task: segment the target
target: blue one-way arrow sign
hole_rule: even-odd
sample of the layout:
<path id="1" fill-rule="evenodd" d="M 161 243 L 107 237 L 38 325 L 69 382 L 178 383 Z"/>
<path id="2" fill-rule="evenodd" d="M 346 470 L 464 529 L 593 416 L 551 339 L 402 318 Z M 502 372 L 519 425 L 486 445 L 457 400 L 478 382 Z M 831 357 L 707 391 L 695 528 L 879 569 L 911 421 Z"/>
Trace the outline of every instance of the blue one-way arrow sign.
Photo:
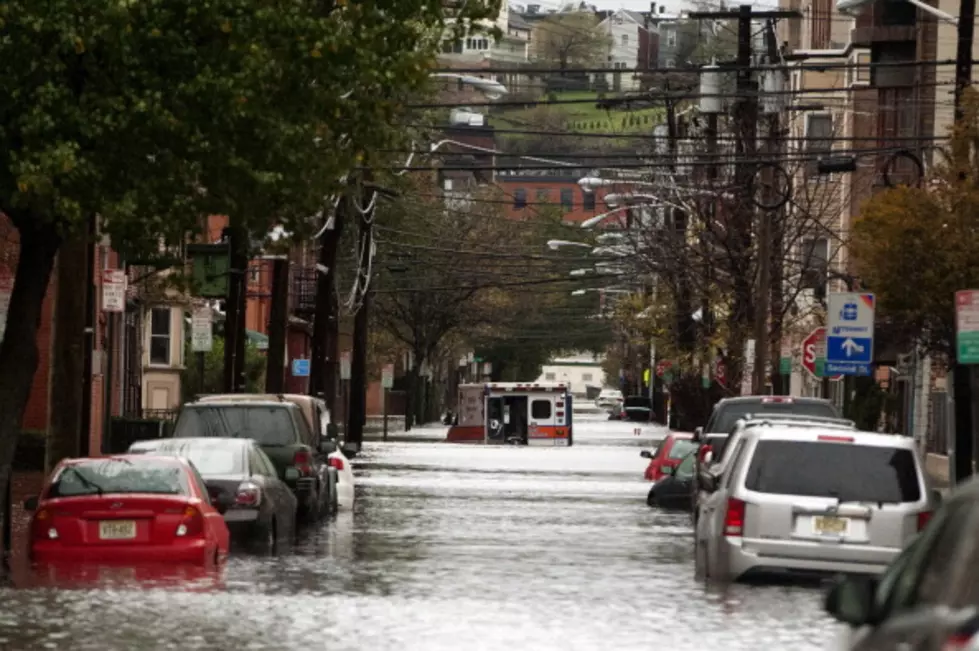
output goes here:
<path id="1" fill-rule="evenodd" d="M 870 375 L 873 358 L 875 295 L 867 293 L 835 293 L 829 295 L 828 308 L 829 324 L 827 330 L 827 352 L 825 370 L 827 374 L 860 375 Z"/>

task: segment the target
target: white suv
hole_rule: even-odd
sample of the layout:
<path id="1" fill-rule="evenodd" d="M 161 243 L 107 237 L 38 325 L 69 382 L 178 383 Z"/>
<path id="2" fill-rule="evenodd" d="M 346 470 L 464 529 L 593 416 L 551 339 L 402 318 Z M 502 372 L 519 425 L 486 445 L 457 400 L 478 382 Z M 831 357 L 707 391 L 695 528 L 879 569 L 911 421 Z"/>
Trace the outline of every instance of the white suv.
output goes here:
<path id="1" fill-rule="evenodd" d="M 760 575 L 853 573 L 878 574 L 898 555 L 906 543 L 925 526 L 934 504 L 913 439 L 906 437 L 855 431 L 840 427 L 816 427 L 775 422 L 746 429 L 729 451 L 729 461 L 720 476 L 701 472 L 700 483 L 709 494 L 699 502 L 695 536 L 697 573 L 712 580 L 729 581 Z"/>
<path id="2" fill-rule="evenodd" d="M 611 389 L 603 389 L 600 393 L 595 402 L 596 406 L 600 408 L 611 408 L 625 401 L 621 390 Z"/>

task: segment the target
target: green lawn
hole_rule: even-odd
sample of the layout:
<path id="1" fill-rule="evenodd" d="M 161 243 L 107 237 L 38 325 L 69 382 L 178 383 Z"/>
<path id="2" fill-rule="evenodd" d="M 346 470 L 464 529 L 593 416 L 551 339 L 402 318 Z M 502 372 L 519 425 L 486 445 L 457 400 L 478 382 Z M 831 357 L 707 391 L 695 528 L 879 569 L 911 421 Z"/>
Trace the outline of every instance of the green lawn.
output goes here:
<path id="1" fill-rule="evenodd" d="M 632 133 L 650 133 L 655 126 L 663 121 L 663 108 L 629 109 L 600 109 L 595 105 L 599 100 L 598 93 L 586 91 L 573 91 L 541 96 L 542 102 L 550 99 L 565 100 L 592 100 L 596 103 L 588 102 L 550 105 L 550 109 L 561 114 L 566 129 L 570 131 L 587 132 Z M 534 122 L 538 108 L 508 110 L 500 114 L 522 121 Z M 615 97 L 615 93 L 607 93 L 607 97 Z"/>

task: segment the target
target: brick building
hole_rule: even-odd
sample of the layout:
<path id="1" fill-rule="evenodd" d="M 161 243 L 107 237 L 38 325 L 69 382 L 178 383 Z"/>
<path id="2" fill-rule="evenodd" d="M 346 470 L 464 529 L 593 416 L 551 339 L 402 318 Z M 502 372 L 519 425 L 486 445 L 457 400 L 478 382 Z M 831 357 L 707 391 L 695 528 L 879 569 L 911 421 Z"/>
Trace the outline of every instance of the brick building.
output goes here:
<path id="1" fill-rule="evenodd" d="M 578 184 L 579 180 L 588 175 L 588 169 L 550 170 L 525 170 L 514 169 L 498 172 L 496 180 L 496 184 L 502 191 L 507 202 L 507 211 L 510 216 L 521 219 L 531 218 L 543 207 L 558 208 L 563 211 L 565 222 L 580 223 L 599 214 L 610 211 L 603 201 L 604 196 L 609 193 L 609 189 L 599 189 L 594 192 L 584 192 Z M 614 223 L 614 216 L 605 221 L 610 225 Z"/>

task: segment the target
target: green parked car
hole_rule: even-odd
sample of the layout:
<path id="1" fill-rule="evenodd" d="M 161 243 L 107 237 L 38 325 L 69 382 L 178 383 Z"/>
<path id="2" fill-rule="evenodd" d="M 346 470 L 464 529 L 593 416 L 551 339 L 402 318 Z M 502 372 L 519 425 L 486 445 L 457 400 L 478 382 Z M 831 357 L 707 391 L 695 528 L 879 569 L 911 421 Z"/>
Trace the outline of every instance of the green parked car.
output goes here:
<path id="1" fill-rule="evenodd" d="M 336 448 L 336 443 L 325 438 L 317 440 L 298 406 L 291 402 L 274 400 L 262 401 L 248 400 L 236 401 L 231 397 L 226 401 L 190 402 L 181 407 L 172 434 L 173 438 L 208 437 L 248 438 L 256 441 L 272 462 L 280 478 L 287 483 L 298 499 L 300 517 L 310 522 L 335 512 L 337 477 L 337 470 L 330 466 L 327 458 Z"/>

